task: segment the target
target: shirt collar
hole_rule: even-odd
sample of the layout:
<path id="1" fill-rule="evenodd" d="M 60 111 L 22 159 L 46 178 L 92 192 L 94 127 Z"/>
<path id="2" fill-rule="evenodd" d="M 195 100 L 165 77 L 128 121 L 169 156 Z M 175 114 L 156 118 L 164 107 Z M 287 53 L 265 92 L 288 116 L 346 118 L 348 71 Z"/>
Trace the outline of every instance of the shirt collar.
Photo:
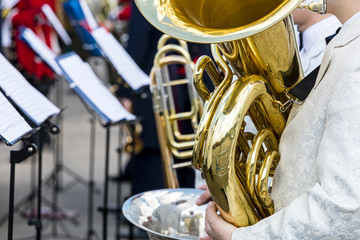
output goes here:
<path id="1" fill-rule="evenodd" d="M 306 52 L 310 50 L 310 49 L 318 39 L 324 39 L 324 42 L 326 36 L 333 34 L 336 30 L 341 24 L 338 19 L 334 16 L 329 16 L 331 17 L 326 18 L 315 24 L 314 24 L 308 28 L 303 32 L 303 49 L 302 51 Z"/>

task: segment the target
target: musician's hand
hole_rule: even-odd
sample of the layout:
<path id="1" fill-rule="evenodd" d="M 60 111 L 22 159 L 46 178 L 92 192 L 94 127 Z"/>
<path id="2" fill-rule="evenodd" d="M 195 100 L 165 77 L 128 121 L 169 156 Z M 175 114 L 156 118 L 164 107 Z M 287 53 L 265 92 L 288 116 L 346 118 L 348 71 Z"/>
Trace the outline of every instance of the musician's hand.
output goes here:
<path id="1" fill-rule="evenodd" d="M 196 202 L 197 205 L 201 205 L 205 203 L 210 201 L 211 199 L 211 195 L 209 191 L 206 183 L 202 185 L 198 188 L 204 190 L 205 190 L 205 192 L 199 196 L 199 197 L 196 201 Z"/>
<path id="2" fill-rule="evenodd" d="M 236 228 L 236 227 L 228 223 L 224 220 L 217 213 L 218 210 L 213 201 L 209 202 L 208 206 L 206 210 L 205 223 L 205 228 L 206 232 L 209 236 L 208 237 L 200 238 L 200 240 L 210 240 L 208 239 L 217 240 L 230 240 L 231 238 L 232 233 Z"/>

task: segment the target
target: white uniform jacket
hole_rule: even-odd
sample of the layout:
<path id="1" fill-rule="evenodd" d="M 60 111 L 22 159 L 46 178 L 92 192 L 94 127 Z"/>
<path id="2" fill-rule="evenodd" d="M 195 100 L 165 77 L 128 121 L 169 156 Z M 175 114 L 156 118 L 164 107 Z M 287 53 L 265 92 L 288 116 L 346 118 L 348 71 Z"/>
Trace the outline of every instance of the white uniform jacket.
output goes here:
<path id="1" fill-rule="evenodd" d="M 250 227 L 238 228 L 232 233 L 232 239 L 317 239 L 360 239 L 360 16 L 357 14 L 344 25 L 339 33 L 327 46 L 315 86 L 304 103 L 293 110 L 292 119 L 288 122 L 280 142 L 280 150 L 281 160 L 275 173 L 272 194 L 276 210 L 275 214 Z"/>

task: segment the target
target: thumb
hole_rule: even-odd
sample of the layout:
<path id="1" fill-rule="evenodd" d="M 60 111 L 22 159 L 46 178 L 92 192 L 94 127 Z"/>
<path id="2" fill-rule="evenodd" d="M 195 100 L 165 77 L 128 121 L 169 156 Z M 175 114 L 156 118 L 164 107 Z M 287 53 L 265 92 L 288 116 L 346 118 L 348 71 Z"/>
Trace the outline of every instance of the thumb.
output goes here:
<path id="1" fill-rule="evenodd" d="M 209 219 L 213 219 L 217 217 L 218 217 L 217 212 L 218 209 L 217 208 L 214 202 L 212 201 L 211 200 L 208 204 L 208 206 L 206 210 L 206 215 L 208 215 Z"/>

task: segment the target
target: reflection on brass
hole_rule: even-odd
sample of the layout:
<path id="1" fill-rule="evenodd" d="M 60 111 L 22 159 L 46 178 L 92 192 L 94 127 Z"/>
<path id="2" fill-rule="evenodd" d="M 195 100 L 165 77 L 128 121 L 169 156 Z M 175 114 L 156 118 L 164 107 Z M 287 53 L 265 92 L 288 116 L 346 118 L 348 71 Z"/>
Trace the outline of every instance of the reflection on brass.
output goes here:
<path id="1" fill-rule="evenodd" d="M 146 231 L 150 240 L 170 240 L 179 239 L 196 240 L 200 237 L 206 236 L 205 229 L 205 214 L 206 204 L 198 206 L 195 203 L 198 198 L 204 191 L 197 189 L 184 189 L 179 188 L 175 189 L 163 189 L 146 192 L 133 196 L 125 201 L 122 208 L 122 211 L 125 217 L 132 223 L 138 227 Z"/>
<path id="2" fill-rule="evenodd" d="M 325 14 L 327 9 L 326 0 L 305 0 L 300 4 L 299 8 L 302 8 L 307 9 L 311 11 L 317 12 L 321 14 Z"/>
<path id="3" fill-rule="evenodd" d="M 218 0 L 136 0 L 137 5 L 147 20 L 160 30 L 180 39 L 193 42 L 212 43 L 212 53 L 216 65 L 206 56 L 200 58 L 194 67 L 194 84 L 201 97 L 205 102 L 202 115 L 195 138 L 193 153 L 193 166 L 201 170 L 214 200 L 218 207 L 222 217 L 227 221 L 237 226 L 249 226 L 273 213 L 273 204 L 268 191 L 268 178 L 272 175 L 279 160 L 278 143 L 285 126 L 288 114 L 283 108 L 288 99 L 286 93 L 303 79 L 303 75 L 293 29 L 292 20 L 290 14 L 303 0 L 245 0 L 241 1 L 231 0 L 224 1 Z M 204 73 L 209 76 L 216 89 L 210 93 L 203 81 Z M 324 9 L 323 1 L 305 1 L 311 5 L 308 9 Z"/>
<path id="4" fill-rule="evenodd" d="M 144 144 L 141 138 L 140 139 L 140 135 L 142 131 L 142 127 L 141 123 L 137 122 L 136 122 L 133 127 L 125 125 L 124 130 L 124 131 L 126 135 L 125 140 L 125 144 L 124 148 L 125 152 L 136 155 L 140 154 L 141 152 L 144 148 Z"/>
<path id="5" fill-rule="evenodd" d="M 173 156 L 181 159 L 190 158 L 192 154 L 192 149 L 194 142 L 195 132 L 198 126 L 199 118 L 201 107 L 199 98 L 192 84 L 192 80 L 193 64 L 187 48 L 187 43 L 179 40 L 179 44 L 166 44 L 171 37 L 167 35 L 163 35 L 158 42 L 158 51 L 154 59 L 154 66 L 151 73 L 151 88 L 155 118 L 162 158 L 165 178 L 167 187 L 171 188 L 175 188 L 179 187 L 175 169 L 178 167 L 190 166 L 191 162 L 174 165 Z M 178 101 L 174 96 L 174 87 L 178 87 L 182 85 L 186 86 L 191 104 L 191 108 L 186 112 L 177 112 L 175 107 Z M 185 79 L 171 79 L 169 68 L 170 65 L 175 65 L 177 69 L 179 65 L 184 66 L 186 75 Z M 194 132 L 189 134 L 180 133 L 179 124 L 182 121 L 190 121 Z"/>

